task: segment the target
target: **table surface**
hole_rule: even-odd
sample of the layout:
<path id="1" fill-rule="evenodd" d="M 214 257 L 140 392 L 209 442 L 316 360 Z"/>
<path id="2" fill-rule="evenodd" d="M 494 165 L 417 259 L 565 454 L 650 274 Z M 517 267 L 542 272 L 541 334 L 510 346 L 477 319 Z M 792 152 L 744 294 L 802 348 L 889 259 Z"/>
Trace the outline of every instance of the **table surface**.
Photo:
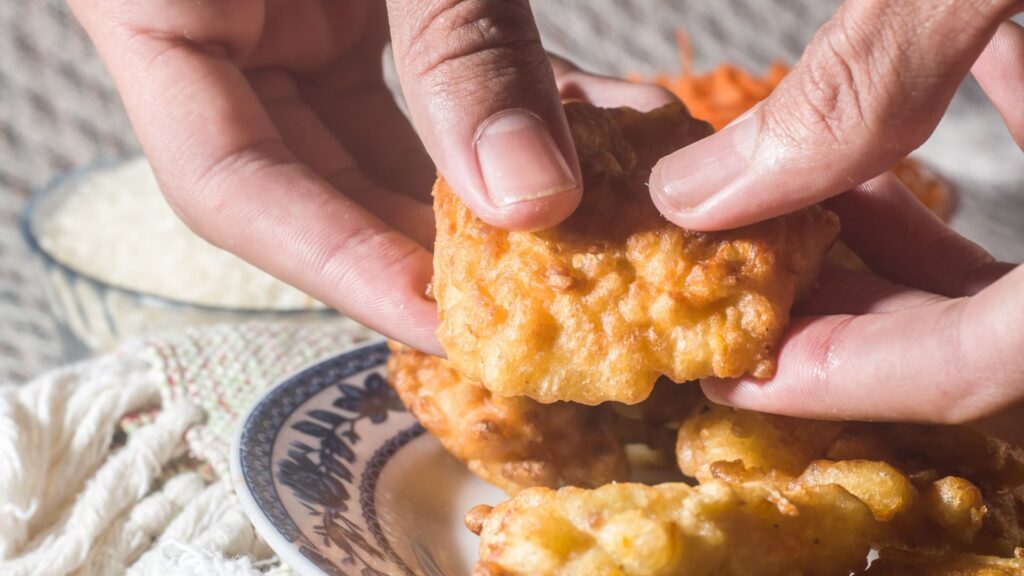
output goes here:
<path id="1" fill-rule="evenodd" d="M 32 191 L 58 174 L 104 156 L 121 155 L 137 146 L 113 86 L 88 41 L 62 0 L 40 0 L 29 2 L 0 2 L 0 327 L 0 382 L 22 380 L 60 362 L 60 348 L 42 295 L 32 281 L 16 225 L 17 217 Z M 592 70 L 610 74 L 677 70 L 676 29 L 685 28 L 694 42 L 698 70 L 727 60 L 760 70 L 774 60 L 793 62 L 819 25 L 827 19 L 838 3 L 833 0 L 648 0 L 637 2 L 615 0 L 538 0 L 532 3 L 547 47 Z M 1004 260 L 1024 261 L 1024 158 L 1002 126 L 999 118 L 974 81 L 968 78 L 959 91 L 944 121 L 918 154 L 952 180 L 960 193 L 960 205 L 952 224 Z"/>

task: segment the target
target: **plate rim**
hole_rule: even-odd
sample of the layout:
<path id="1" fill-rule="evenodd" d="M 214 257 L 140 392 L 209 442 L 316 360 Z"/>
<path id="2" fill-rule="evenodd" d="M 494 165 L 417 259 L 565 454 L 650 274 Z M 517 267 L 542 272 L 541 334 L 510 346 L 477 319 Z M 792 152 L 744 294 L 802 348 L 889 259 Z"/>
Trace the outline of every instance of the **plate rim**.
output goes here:
<path id="1" fill-rule="evenodd" d="M 314 360 L 280 378 L 274 385 L 267 388 L 248 406 L 239 420 L 231 442 L 229 468 L 231 485 L 245 513 L 257 532 L 283 561 L 301 574 L 314 574 L 328 576 L 327 572 L 303 554 L 295 543 L 290 541 L 271 520 L 257 501 L 248 484 L 242 469 L 241 446 L 243 437 L 254 414 L 259 406 L 277 391 L 289 385 L 304 374 L 313 370 L 325 363 L 366 350 L 384 346 L 386 351 L 387 340 L 381 337 L 354 344 L 329 355 Z M 337 567 L 336 574 L 347 574 L 341 567 Z M 408 426 L 398 433 L 401 434 L 410 431 Z M 281 432 L 279 427 L 275 433 L 275 438 Z"/>

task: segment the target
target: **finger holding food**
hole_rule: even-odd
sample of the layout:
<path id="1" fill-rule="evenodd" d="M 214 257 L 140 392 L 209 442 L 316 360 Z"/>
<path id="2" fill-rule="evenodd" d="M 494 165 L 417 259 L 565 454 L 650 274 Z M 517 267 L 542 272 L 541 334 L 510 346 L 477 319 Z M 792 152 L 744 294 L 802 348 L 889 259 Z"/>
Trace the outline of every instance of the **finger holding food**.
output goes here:
<path id="1" fill-rule="evenodd" d="M 580 206 L 563 224 L 539 232 L 505 231 L 486 224 L 468 210 L 444 179 L 439 179 L 434 190 L 438 235 L 435 247 L 433 294 L 438 303 L 441 324 L 437 335 L 455 369 L 501 395 L 525 395 L 545 403 L 566 400 L 592 405 L 611 400 L 632 405 L 645 399 L 660 374 L 678 382 L 712 376 L 748 374 L 766 378 L 775 371 L 775 345 L 787 322 L 793 301 L 813 288 L 822 260 L 839 232 L 836 216 L 817 206 L 748 227 L 726 232 L 698 233 L 681 229 L 662 219 L 646 189 L 651 167 L 659 155 L 709 134 L 710 127 L 692 119 L 678 103 L 644 113 L 625 108 L 605 110 L 579 102 L 567 102 L 566 113 L 583 170 L 584 194 Z"/>

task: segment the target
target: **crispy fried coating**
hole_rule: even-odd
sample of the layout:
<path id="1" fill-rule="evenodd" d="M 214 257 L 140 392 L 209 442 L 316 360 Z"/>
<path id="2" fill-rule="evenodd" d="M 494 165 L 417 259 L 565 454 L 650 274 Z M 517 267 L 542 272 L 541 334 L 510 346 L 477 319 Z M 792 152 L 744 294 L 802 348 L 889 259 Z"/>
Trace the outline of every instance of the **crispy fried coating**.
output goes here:
<path id="1" fill-rule="evenodd" d="M 943 553 L 889 549 L 880 551 L 880 557 L 864 572 L 862 576 L 1021 576 L 1024 572 L 1024 550 L 1019 551 L 1015 558 L 1005 558 L 957 553 Z"/>
<path id="2" fill-rule="evenodd" d="M 921 483 L 936 482 L 947 476 L 963 478 L 979 490 L 986 510 L 980 531 L 971 539 L 970 550 L 975 553 L 1008 556 L 1017 548 L 1024 547 L 1024 449 L 964 426 L 850 423 L 829 450 L 829 458 L 870 458 L 891 462 Z M 975 497 L 956 483 L 937 489 L 932 499 L 948 507 Z"/>
<path id="3" fill-rule="evenodd" d="M 878 525 L 868 508 L 858 499 L 836 485 L 795 488 L 782 493 L 768 481 L 737 484 L 713 481 L 694 487 L 683 484 L 610 484 L 594 490 L 566 488 L 556 491 L 541 488 L 527 490 L 493 509 L 478 507 L 468 516 L 466 524 L 480 533 L 480 560 L 474 572 L 476 576 L 565 576 L 594 575 L 653 576 L 659 575 L 774 576 L 785 574 L 836 576 L 863 568 Z"/>
<path id="4" fill-rule="evenodd" d="M 887 463 L 868 460 L 851 460 L 839 461 L 817 460 L 810 463 L 801 475 L 789 484 L 789 487 L 802 486 L 820 486 L 832 484 L 840 486 L 866 504 L 876 519 L 882 522 L 888 522 L 914 509 L 919 498 L 918 492 L 908 478 L 898 470 Z"/>
<path id="5" fill-rule="evenodd" d="M 628 478 L 630 463 L 651 466 L 672 466 L 676 424 L 685 418 L 704 397 L 696 383 L 679 385 L 665 379 L 659 382 L 648 400 L 631 406 L 610 403 L 595 407 L 564 402 L 544 405 L 525 397 L 504 397 L 493 394 L 481 385 L 462 376 L 446 360 L 422 353 L 392 341 L 388 343 L 392 353 L 388 363 L 388 380 L 407 407 L 424 427 L 439 439 L 446 450 L 465 463 L 476 475 L 512 494 L 531 486 L 558 487 L 568 485 L 591 487 Z"/>
<path id="6" fill-rule="evenodd" d="M 542 404 L 523 397 L 501 397 L 493 394 L 481 385 L 463 377 L 444 360 L 392 342 L 388 366 L 388 380 L 409 410 L 414 414 L 423 427 L 439 439 L 446 450 L 465 463 L 474 474 L 512 494 L 531 486 L 559 487 L 564 485 L 593 486 L 627 479 L 629 471 L 623 444 L 616 434 L 614 413 L 606 407 L 592 407 L 567 403 Z"/>
<path id="7" fill-rule="evenodd" d="M 983 554 L 1009 555 L 1024 542 L 1024 458 L 1022 450 L 965 427 L 898 424 L 817 422 L 751 412 L 708 404 L 699 409 L 680 426 L 676 453 L 682 471 L 703 481 L 713 479 L 735 481 L 765 478 L 782 485 L 831 461 L 831 473 L 853 461 L 873 461 L 889 465 L 914 486 L 916 506 L 907 507 L 898 522 L 896 539 L 904 544 L 953 547 Z M 876 488 L 895 495 L 882 481 L 883 474 L 860 475 L 865 489 Z M 855 488 L 856 475 L 839 483 L 858 496 L 864 496 L 864 489 Z M 880 509 L 865 498 L 877 516 Z"/>
<path id="8" fill-rule="evenodd" d="M 678 463 L 683 473 L 703 481 L 714 477 L 709 467 L 716 462 L 740 461 L 746 469 L 757 471 L 764 475 L 781 475 L 787 478 L 800 476 L 812 460 L 824 458 L 829 448 L 844 428 L 841 423 L 818 421 L 770 415 L 726 407 L 705 402 L 701 409 L 683 422 L 678 432 L 677 451 Z"/>
<path id="9" fill-rule="evenodd" d="M 524 395 L 546 403 L 564 399 L 592 405 L 611 400 L 633 405 L 646 398 L 661 373 L 678 382 L 709 376 L 772 375 L 775 365 L 774 347 L 786 323 L 793 300 L 813 288 L 823 257 L 839 233 L 835 215 L 817 206 L 730 232 L 702 233 L 684 230 L 664 220 L 650 199 L 646 181 L 657 158 L 709 134 L 709 126 L 691 119 L 680 105 L 670 105 L 645 114 L 626 108 L 606 110 L 574 101 L 565 107 L 583 171 L 584 195 L 579 209 L 562 224 L 541 232 L 507 232 L 488 225 L 471 214 L 442 178 L 433 188 L 438 231 L 435 247 L 433 293 L 438 303 L 441 324 L 437 335 L 455 369 L 502 395 Z"/>

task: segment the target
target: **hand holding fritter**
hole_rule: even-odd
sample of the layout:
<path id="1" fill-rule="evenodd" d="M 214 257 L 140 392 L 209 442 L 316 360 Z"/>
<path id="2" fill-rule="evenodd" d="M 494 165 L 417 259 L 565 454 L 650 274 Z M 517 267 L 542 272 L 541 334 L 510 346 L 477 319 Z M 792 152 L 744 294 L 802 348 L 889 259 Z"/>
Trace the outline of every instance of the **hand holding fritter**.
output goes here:
<path id="1" fill-rule="evenodd" d="M 593 405 L 609 400 L 633 404 L 644 399 L 661 373 L 678 382 L 708 376 L 771 375 L 775 365 L 775 345 L 787 322 L 792 302 L 812 288 L 824 256 L 839 231 L 833 214 L 816 207 L 739 230 L 708 234 L 685 231 L 663 220 L 645 190 L 651 166 L 661 153 L 705 136 L 710 128 L 690 118 L 680 105 L 669 105 L 646 114 L 627 109 L 602 109 L 574 101 L 565 105 L 583 171 L 585 193 L 579 209 L 562 224 L 541 232 L 505 232 L 476 218 L 440 178 L 434 191 L 438 231 L 433 289 L 441 319 L 438 336 L 452 364 L 462 373 L 502 395 L 526 395 L 545 403 L 564 399 Z"/>

